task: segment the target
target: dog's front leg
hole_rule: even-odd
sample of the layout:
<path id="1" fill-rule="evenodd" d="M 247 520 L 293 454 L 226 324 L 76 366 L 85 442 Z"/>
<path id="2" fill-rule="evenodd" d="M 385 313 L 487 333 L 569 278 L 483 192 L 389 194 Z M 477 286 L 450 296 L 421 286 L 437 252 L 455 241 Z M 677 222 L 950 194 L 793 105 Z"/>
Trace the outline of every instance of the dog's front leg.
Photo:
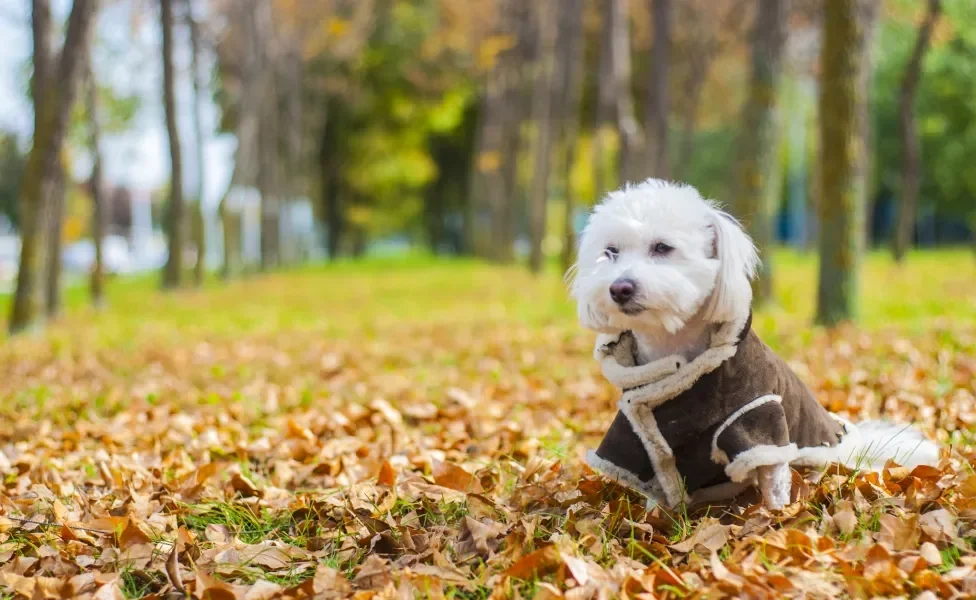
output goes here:
<path id="1" fill-rule="evenodd" d="M 790 467 L 788 463 L 775 464 L 777 465 L 762 466 L 758 468 L 758 484 L 765 504 L 768 509 L 779 510 L 789 504 L 792 484 L 792 476 Z"/>

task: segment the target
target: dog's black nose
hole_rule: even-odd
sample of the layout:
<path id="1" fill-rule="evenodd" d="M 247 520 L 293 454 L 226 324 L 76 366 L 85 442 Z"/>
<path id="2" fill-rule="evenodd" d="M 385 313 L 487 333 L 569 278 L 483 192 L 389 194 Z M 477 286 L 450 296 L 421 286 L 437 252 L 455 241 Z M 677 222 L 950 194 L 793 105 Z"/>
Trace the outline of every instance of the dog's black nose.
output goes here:
<path id="1" fill-rule="evenodd" d="M 625 278 L 620 278 L 613 282 L 609 289 L 612 300 L 618 304 L 623 305 L 630 301 L 633 297 L 636 291 L 636 284 L 633 280 Z"/>

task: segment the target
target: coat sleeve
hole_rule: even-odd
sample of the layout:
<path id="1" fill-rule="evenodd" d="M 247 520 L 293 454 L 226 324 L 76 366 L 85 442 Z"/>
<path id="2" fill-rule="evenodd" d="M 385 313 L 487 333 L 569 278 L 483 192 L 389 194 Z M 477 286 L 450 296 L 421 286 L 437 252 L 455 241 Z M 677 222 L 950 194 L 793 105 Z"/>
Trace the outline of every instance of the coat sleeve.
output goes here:
<path id="1" fill-rule="evenodd" d="M 725 466 L 726 475 L 734 482 L 741 482 L 751 478 L 758 467 L 789 463 L 796 457 L 797 445 L 791 442 L 785 413 L 782 407 L 782 399 L 776 395 L 767 395 L 759 397 L 743 406 L 722 423 L 714 433 L 712 441 L 712 460 Z"/>

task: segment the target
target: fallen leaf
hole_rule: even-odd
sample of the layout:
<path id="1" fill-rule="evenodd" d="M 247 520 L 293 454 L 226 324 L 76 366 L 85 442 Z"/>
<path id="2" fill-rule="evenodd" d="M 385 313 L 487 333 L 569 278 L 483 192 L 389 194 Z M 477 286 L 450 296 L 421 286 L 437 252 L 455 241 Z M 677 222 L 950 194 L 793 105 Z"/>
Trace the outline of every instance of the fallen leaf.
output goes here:
<path id="1" fill-rule="evenodd" d="M 505 575 L 521 579 L 528 579 L 542 576 L 551 572 L 558 568 L 563 562 L 559 551 L 552 545 L 548 545 L 522 557 L 504 571 Z"/>
<path id="2" fill-rule="evenodd" d="M 380 468 L 377 482 L 379 485 L 394 486 L 396 482 L 396 474 L 389 462 L 389 461 L 384 460 Z"/>
<path id="3" fill-rule="evenodd" d="M 692 551 L 700 546 L 709 551 L 718 551 L 726 544 L 730 527 L 714 521 L 707 520 L 702 522 L 689 538 L 679 543 L 669 545 L 670 548 L 678 552 L 687 553 Z"/>
<path id="4" fill-rule="evenodd" d="M 434 464 L 433 474 L 435 483 L 440 486 L 462 492 L 467 493 L 479 493 L 483 492 L 479 481 L 470 473 L 459 466 L 453 464 L 448 462 L 439 462 Z"/>

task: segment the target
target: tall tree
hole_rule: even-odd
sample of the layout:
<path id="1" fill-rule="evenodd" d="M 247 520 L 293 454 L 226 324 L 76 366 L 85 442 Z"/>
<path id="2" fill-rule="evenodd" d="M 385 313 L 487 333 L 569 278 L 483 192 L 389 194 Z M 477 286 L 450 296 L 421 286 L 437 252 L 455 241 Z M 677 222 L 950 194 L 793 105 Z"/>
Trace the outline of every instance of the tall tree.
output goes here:
<path id="1" fill-rule="evenodd" d="M 645 169 L 639 164 L 643 157 L 645 144 L 643 132 L 635 114 L 632 83 L 629 4 L 627 0 L 608 0 L 605 4 L 605 26 L 609 40 L 609 45 L 611 80 L 611 92 L 615 101 L 615 110 L 620 141 L 620 151 L 618 168 L 621 181 L 636 181 L 644 179 Z"/>
<path id="2" fill-rule="evenodd" d="M 672 0 L 651 0 L 651 9 L 653 21 L 653 38 L 651 50 L 651 70 L 646 122 L 647 126 L 647 153 L 648 157 L 647 174 L 659 178 L 667 179 L 670 175 L 668 120 L 670 106 L 669 81 L 669 70 L 671 59 Z"/>
<path id="3" fill-rule="evenodd" d="M 540 47 L 537 56 L 537 69 L 533 95 L 532 115 L 537 135 L 536 139 L 534 169 L 529 209 L 530 251 L 529 268 L 534 273 L 541 273 L 544 261 L 543 246 L 546 229 L 546 217 L 549 188 L 552 148 L 551 140 L 553 127 L 552 116 L 552 97 L 555 43 L 558 19 L 554 18 L 552 0 L 539 0 L 536 6 L 538 13 L 536 20 Z"/>
<path id="4" fill-rule="evenodd" d="M 865 248 L 867 240 L 867 216 L 873 193 L 871 185 L 874 179 L 871 172 L 874 159 L 874 137 L 872 124 L 874 112 L 873 107 L 872 81 L 875 59 L 875 37 L 881 9 L 881 0 L 858 0 L 858 17 L 860 21 L 858 44 L 858 54 L 860 61 L 858 87 L 857 125 L 863 151 L 859 155 L 858 178 L 860 185 L 860 197 L 857 203 L 857 223 L 859 248 Z"/>
<path id="5" fill-rule="evenodd" d="M 169 251 L 163 275 L 162 286 L 167 289 L 180 287 L 182 277 L 182 257 L 184 249 L 185 225 L 181 153 L 175 101 L 174 45 L 173 34 L 174 25 L 173 0 L 160 0 L 161 8 L 162 49 L 163 67 L 163 100 L 165 112 L 171 164 L 171 180 L 169 194 L 168 219 Z"/>
<path id="6" fill-rule="evenodd" d="M 52 198 L 56 190 L 61 153 L 68 122 L 82 72 L 96 11 L 96 0 L 75 0 L 69 14 L 65 41 L 58 58 L 54 60 L 50 44 L 51 11 L 49 0 L 34 0 L 32 6 L 32 20 L 35 71 L 32 86 L 35 108 L 35 127 L 32 147 L 28 157 L 22 190 L 21 227 L 21 256 L 9 325 L 12 334 L 39 324 L 43 299 L 41 279 L 46 259 L 46 231 Z"/>
<path id="7" fill-rule="evenodd" d="M 863 64 L 858 52 L 862 21 L 858 17 L 858 0 L 825 0 L 824 35 L 821 53 L 822 80 L 819 107 L 821 134 L 820 147 L 830 150 L 822 153 L 819 213 L 819 267 L 816 322 L 830 326 L 855 317 L 859 256 L 858 207 L 863 182 L 859 181 L 862 148 L 857 125 L 857 112 L 859 89 L 859 72 Z"/>
<path id="8" fill-rule="evenodd" d="M 921 78 L 924 56 L 930 44 L 932 33 L 941 11 L 941 0 L 928 0 L 926 13 L 920 27 L 916 42 L 905 69 L 899 94 L 899 108 L 902 142 L 901 195 L 898 211 L 896 228 L 892 241 L 892 252 L 896 261 L 901 262 L 912 242 L 914 232 L 920 179 L 920 144 L 916 126 L 915 111 L 915 100 L 917 88 Z"/>
<path id="9" fill-rule="evenodd" d="M 101 133 L 101 110 L 98 97 L 97 84 L 91 64 L 91 58 L 89 58 L 86 101 L 89 124 L 89 148 L 92 158 L 92 170 L 90 180 L 90 185 L 93 203 L 92 224 L 92 234 L 95 252 L 95 258 L 90 281 L 90 291 L 92 303 L 96 307 L 101 307 L 104 303 L 104 267 L 103 244 L 105 236 L 105 195 L 102 172 Z"/>
<path id="10" fill-rule="evenodd" d="M 261 269 L 267 269 L 278 265 L 280 257 L 280 183 L 278 153 L 278 90 L 276 72 L 277 51 L 271 2 L 257 2 L 253 16 L 255 41 L 257 45 L 260 64 L 259 77 L 261 82 L 258 136 L 257 185 L 261 196 L 260 263 Z"/>
<path id="11" fill-rule="evenodd" d="M 193 211 L 192 224 L 193 240 L 196 250 L 196 259 L 194 267 L 194 285 L 201 286 L 205 273 L 205 261 L 207 248 L 206 231 L 203 208 L 206 168 L 204 147 L 206 142 L 203 131 L 201 98 L 206 85 L 200 63 L 202 49 L 198 22 L 193 13 L 194 1 L 186 0 L 185 7 L 185 18 L 189 29 L 191 45 L 191 72 L 193 93 L 192 110 L 195 150 L 194 159 L 196 163 L 196 187 L 193 202 Z"/>
<path id="12" fill-rule="evenodd" d="M 525 31 L 533 22 L 528 18 L 532 6 L 519 0 L 500 0 L 498 4 L 498 20 L 495 37 L 499 47 L 487 74 L 482 102 L 475 160 L 470 189 L 475 195 L 472 199 L 473 220 L 484 225 L 472 229 L 481 234 L 474 238 L 476 253 L 498 261 L 507 262 L 513 258 L 516 220 L 518 151 L 520 147 L 519 131 L 522 120 L 522 95 L 523 57 L 528 54 L 528 36 Z"/>
<path id="13" fill-rule="evenodd" d="M 565 0 L 561 5 L 557 52 L 558 85 L 554 87 L 554 106 L 560 109 L 557 121 L 561 129 L 558 146 L 564 198 L 563 243 L 561 257 L 561 264 L 564 272 L 570 268 L 575 258 L 575 232 L 574 221 L 576 205 L 571 176 L 577 149 L 581 117 L 584 72 L 585 68 L 583 18 L 584 0 Z"/>
<path id="14" fill-rule="evenodd" d="M 45 311 L 47 319 L 55 319 L 61 312 L 61 298 L 63 233 L 64 217 L 69 178 L 63 156 L 58 163 L 58 169 L 54 191 L 50 199 L 50 220 L 47 226 L 47 261 L 45 269 Z"/>
<path id="15" fill-rule="evenodd" d="M 231 99 L 236 119 L 234 130 L 237 143 L 234 158 L 234 164 L 228 185 L 218 205 L 218 213 L 221 220 L 223 244 L 223 262 L 221 274 L 224 279 L 229 279 L 238 274 L 242 266 L 241 246 L 242 242 L 242 218 L 230 204 L 230 195 L 245 185 L 253 185 L 257 161 L 256 156 L 260 103 L 260 83 L 259 74 L 260 64 L 254 27 L 254 14 L 257 0 L 241 0 L 229 5 L 229 19 L 238 35 L 232 52 L 239 62 L 235 71 L 238 81 L 237 92 Z"/>
<path id="16" fill-rule="evenodd" d="M 678 109 L 681 115 L 682 129 L 677 146 L 677 156 L 670 170 L 679 172 L 674 177 L 687 179 L 691 173 L 700 110 L 704 93 L 713 64 L 726 48 L 741 40 L 749 12 L 746 4 L 749 0 L 726 0 L 718 3 L 713 0 L 685 0 L 674 5 L 673 29 L 678 38 L 672 40 L 672 44 L 679 50 L 674 54 L 686 63 L 681 69 L 674 69 L 678 72 L 677 84 L 681 90 L 681 101 Z"/>
<path id="17" fill-rule="evenodd" d="M 752 40 L 752 70 L 747 99 L 744 106 L 741 120 L 742 128 L 737 151 L 739 158 L 736 197 L 733 203 L 735 209 L 747 225 L 754 240 L 759 248 L 762 265 L 761 271 L 753 286 L 755 301 L 760 304 L 772 298 L 772 274 L 771 251 L 774 240 L 774 220 L 778 199 L 770 192 L 779 188 L 772 179 L 780 175 L 775 167 L 779 162 L 778 153 L 780 123 L 776 99 L 781 75 L 789 12 L 789 0 L 759 0 Z"/>

